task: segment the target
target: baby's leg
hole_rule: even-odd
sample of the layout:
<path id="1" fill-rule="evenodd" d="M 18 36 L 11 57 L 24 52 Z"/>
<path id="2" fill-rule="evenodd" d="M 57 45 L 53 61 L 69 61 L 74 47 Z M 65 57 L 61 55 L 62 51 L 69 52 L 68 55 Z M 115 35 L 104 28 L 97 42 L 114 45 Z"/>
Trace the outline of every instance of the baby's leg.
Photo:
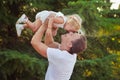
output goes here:
<path id="1" fill-rule="evenodd" d="M 42 24 L 42 21 L 39 19 L 37 19 L 33 22 L 32 22 L 29 20 L 27 20 L 25 25 L 24 26 L 25 28 L 29 28 L 34 32 L 36 32 Z"/>

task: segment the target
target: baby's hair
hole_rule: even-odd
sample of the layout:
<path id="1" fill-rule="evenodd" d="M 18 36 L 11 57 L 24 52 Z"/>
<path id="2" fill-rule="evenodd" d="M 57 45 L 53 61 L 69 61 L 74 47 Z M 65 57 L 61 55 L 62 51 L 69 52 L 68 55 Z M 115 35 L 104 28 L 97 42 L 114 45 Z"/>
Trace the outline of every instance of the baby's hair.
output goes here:
<path id="1" fill-rule="evenodd" d="M 77 31 L 81 28 L 82 21 L 81 17 L 77 14 L 74 14 L 66 16 L 68 17 L 68 22 L 72 23 L 72 25 L 74 25 Z"/>

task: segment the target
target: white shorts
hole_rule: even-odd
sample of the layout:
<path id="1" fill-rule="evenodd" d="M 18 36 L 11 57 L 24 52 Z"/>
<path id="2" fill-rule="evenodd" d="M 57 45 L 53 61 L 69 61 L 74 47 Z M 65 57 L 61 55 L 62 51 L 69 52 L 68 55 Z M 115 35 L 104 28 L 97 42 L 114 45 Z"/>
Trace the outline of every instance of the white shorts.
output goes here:
<path id="1" fill-rule="evenodd" d="M 38 19 L 39 18 L 42 22 L 43 24 L 44 22 L 50 14 L 50 12 L 45 10 L 37 13 L 35 18 Z"/>

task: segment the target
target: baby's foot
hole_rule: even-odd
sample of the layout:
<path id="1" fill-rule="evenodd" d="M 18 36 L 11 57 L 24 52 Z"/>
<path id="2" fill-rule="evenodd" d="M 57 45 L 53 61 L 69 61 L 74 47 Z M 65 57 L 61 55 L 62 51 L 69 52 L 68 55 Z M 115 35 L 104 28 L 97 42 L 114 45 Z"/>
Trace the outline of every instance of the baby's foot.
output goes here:
<path id="1" fill-rule="evenodd" d="M 16 24 L 16 26 L 17 36 L 20 37 L 21 35 L 21 33 L 24 28 L 23 24 Z"/>
<path id="2" fill-rule="evenodd" d="M 25 14 L 21 14 L 23 15 L 17 20 L 16 24 L 23 23 L 25 23 L 28 19 L 28 18 Z"/>

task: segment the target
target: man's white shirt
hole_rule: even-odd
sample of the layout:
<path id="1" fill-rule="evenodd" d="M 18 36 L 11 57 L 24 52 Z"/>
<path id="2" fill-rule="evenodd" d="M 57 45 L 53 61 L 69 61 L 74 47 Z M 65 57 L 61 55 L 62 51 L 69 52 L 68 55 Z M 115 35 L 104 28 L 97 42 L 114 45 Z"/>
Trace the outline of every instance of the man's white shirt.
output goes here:
<path id="1" fill-rule="evenodd" d="M 46 73 L 45 80 L 69 80 L 72 74 L 76 61 L 76 59 L 77 55 L 75 54 L 71 54 L 66 51 L 62 51 L 58 49 L 52 48 L 48 48 L 47 51 L 48 62 L 49 62 L 48 68 Z"/>

